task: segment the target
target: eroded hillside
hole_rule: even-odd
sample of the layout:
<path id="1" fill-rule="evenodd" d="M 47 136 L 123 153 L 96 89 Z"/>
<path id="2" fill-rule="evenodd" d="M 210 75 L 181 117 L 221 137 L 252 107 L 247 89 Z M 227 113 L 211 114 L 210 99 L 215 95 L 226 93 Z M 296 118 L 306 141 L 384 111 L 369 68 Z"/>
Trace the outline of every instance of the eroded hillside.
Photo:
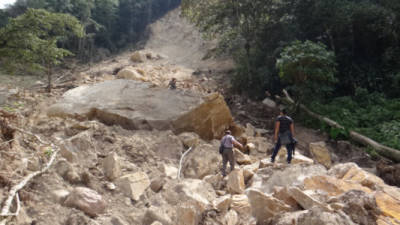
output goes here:
<path id="1" fill-rule="evenodd" d="M 221 95 L 214 92 L 220 90 L 220 76 L 232 66 L 229 60 L 213 58 L 202 60 L 214 44 L 203 40 L 198 32 L 180 16 L 178 8 L 151 26 L 151 36 L 144 49 L 130 52 L 97 64 L 87 70 L 58 77 L 53 95 L 42 93 L 40 83 L 29 89 L 3 87 L 1 92 L 6 106 L 0 112 L 2 129 L 1 152 L 0 200 L 4 203 L 12 188 L 26 176 L 44 168 L 54 153 L 58 154 L 48 171 L 32 179 L 18 193 L 21 208 L 17 217 L 9 216 L 7 224 L 118 225 L 134 224 L 143 225 L 184 225 L 213 224 L 234 225 L 269 224 L 279 225 L 364 224 L 400 224 L 400 189 L 386 184 L 381 178 L 361 168 L 373 165 L 365 154 L 359 151 L 347 152 L 352 147 L 343 142 L 341 147 L 322 142 L 328 139 L 307 128 L 299 128 L 299 146 L 291 165 L 285 164 L 285 149 L 282 149 L 275 165 L 269 162 L 269 155 L 272 147 L 270 119 L 276 115 L 276 109 L 235 96 L 228 96 L 233 114 Z M 235 149 L 237 168 L 225 177 L 220 176 L 221 157 L 218 153 L 219 138 L 225 128 L 230 128 L 239 140 L 247 144 L 243 151 Z M 168 83 L 173 77 L 178 79 L 178 90 L 168 90 Z M 17 203 L 13 201 L 10 211 L 15 212 Z M 182 154 L 191 150 L 181 162 Z M 355 161 L 359 164 L 343 162 Z"/>

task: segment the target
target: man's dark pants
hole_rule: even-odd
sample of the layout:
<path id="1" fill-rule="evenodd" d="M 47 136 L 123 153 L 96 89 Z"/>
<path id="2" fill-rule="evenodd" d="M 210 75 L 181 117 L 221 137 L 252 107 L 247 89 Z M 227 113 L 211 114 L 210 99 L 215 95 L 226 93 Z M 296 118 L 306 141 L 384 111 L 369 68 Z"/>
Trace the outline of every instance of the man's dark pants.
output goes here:
<path id="1" fill-rule="evenodd" d="M 290 163 L 291 163 L 292 157 L 292 153 L 294 149 L 295 145 L 293 142 L 292 143 L 286 144 L 287 152 L 287 162 Z M 271 157 L 271 161 L 274 162 L 275 160 L 275 158 L 279 151 L 281 147 L 281 142 L 279 137 L 278 140 L 274 148 L 274 149 L 273 153 Z"/>
<path id="2" fill-rule="evenodd" d="M 235 167 L 235 162 L 233 150 L 232 148 L 224 148 L 224 150 L 222 154 L 223 161 L 222 170 L 222 175 L 225 176 L 226 176 L 226 169 L 227 163 L 229 160 L 230 166 L 231 171 L 233 171 Z"/>

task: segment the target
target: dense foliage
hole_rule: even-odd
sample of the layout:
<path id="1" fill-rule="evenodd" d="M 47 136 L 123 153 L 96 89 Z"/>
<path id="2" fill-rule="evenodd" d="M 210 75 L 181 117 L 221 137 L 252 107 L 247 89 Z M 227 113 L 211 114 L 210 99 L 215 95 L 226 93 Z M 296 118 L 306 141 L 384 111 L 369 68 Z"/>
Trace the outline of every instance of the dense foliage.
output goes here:
<path id="1" fill-rule="evenodd" d="M 6 26 L 0 29 L 0 58 L 5 68 L 12 72 L 17 68 L 32 71 L 46 71 L 48 78 L 49 85 L 48 86 L 50 91 L 51 83 L 52 67 L 60 63 L 63 58 L 73 54 L 66 49 L 59 47 L 60 42 L 72 37 L 83 37 L 84 33 L 82 26 L 76 18 L 68 14 L 52 13 L 42 9 L 28 9 L 25 13 L 9 21 Z"/>
<path id="2" fill-rule="evenodd" d="M 78 19 L 80 23 L 84 26 L 85 36 L 79 39 L 73 38 L 67 40 L 63 42 L 63 47 L 75 53 L 78 58 L 83 61 L 90 61 L 106 49 L 112 52 L 136 43 L 144 33 L 147 25 L 167 12 L 171 9 L 176 7 L 180 4 L 180 0 L 62 0 L 17 0 L 16 3 L 10 6 L 4 10 L 0 10 L 0 27 L 5 26 L 10 18 L 14 18 L 26 12 L 29 8 L 44 9 L 50 12 L 70 14 Z"/>
<path id="3" fill-rule="evenodd" d="M 400 102 L 400 15 L 400 1 L 394 0 L 278 0 L 237 0 L 233 1 L 215 0 L 182 0 L 183 13 L 202 29 L 208 36 L 216 35 L 221 39 L 220 50 L 231 53 L 235 56 L 237 64 L 236 74 L 233 78 L 233 86 L 240 92 L 255 98 L 263 98 L 266 89 L 273 94 L 278 94 L 283 88 L 293 87 L 301 88 L 290 92 L 294 97 L 300 99 L 303 92 L 316 93 L 305 98 L 303 103 L 320 113 L 330 116 L 350 129 L 354 129 L 390 146 L 400 148 L 398 132 L 400 121 L 398 114 Z M 321 43 L 327 46 L 327 51 L 334 54 L 334 62 L 316 69 L 320 74 L 324 74 L 332 81 L 337 81 L 333 86 L 320 81 L 323 85 L 313 85 L 314 81 L 308 80 L 301 85 L 294 85 L 283 78 L 291 77 L 299 72 L 296 62 L 308 54 L 311 47 L 316 46 Z M 304 47 L 288 54 L 288 50 L 301 43 L 309 43 L 310 47 Z M 277 62 L 278 58 L 285 59 L 286 63 Z"/>
<path id="4" fill-rule="evenodd" d="M 303 43 L 299 41 L 295 41 L 285 48 L 282 51 L 276 65 L 279 70 L 280 78 L 289 85 L 288 89 L 292 91 L 298 102 L 302 102 L 306 98 L 312 98 L 315 96 L 324 97 L 324 94 L 329 93 L 332 89 L 332 84 L 336 82 L 335 76 L 336 69 L 335 58 L 333 52 L 327 51 L 326 46 L 320 43 L 316 44 L 310 41 L 306 41 Z"/>

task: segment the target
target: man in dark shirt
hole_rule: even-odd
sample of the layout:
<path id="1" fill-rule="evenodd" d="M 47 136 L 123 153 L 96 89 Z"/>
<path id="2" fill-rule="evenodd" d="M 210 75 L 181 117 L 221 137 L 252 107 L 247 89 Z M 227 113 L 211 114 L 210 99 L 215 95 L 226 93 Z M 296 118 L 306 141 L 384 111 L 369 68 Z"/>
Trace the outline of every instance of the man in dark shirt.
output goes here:
<path id="1" fill-rule="evenodd" d="M 287 113 L 285 109 L 280 110 L 280 114 L 277 118 L 275 124 L 275 128 L 274 139 L 275 145 L 273 153 L 271 157 L 271 162 L 275 162 L 275 158 L 279 151 L 282 144 L 286 145 L 287 151 L 287 161 L 289 164 L 291 163 L 292 155 L 295 146 L 294 141 L 294 125 L 293 121 L 290 117 L 286 115 Z"/>

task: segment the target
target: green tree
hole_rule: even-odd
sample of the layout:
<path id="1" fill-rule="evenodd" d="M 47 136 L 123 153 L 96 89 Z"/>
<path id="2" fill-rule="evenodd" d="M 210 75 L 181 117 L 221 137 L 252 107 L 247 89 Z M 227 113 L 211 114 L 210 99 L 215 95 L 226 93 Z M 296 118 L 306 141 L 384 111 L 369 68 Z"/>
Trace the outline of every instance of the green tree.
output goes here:
<path id="1" fill-rule="evenodd" d="M 28 9 L 25 13 L 10 21 L 5 27 L 0 29 L 0 58 L 6 68 L 14 72 L 18 68 L 24 68 L 33 71 L 46 71 L 48 79 L 48 90 L 51 91 L 51 85 L 52 67 L 60 63 L 65 56 L 72 55 L 71 52 L 58 46 L 58 42 L 72 36 L 82 37 L 84 34 L 82 26 L 76 18 L 68 14 L 52 13 L 42 9 Z"/>
<path id="2" fill-rule="evenodd" d="M 279 59 L 277 61 L 276 65 L 279 70 L 280 77 L 289 84 L 295 95 L 297 102 L 302 102 L 306 96 L 308 100 L 318 97 L 322 97 L 327 93 L 332 90 L 332 84 L 337 81 L 335 78 L 336 68 L 335 57 L 333 52 L 327 50 L 325 45 L 308 41 L 303 42 L 295 41 L 285 48 L 282 52 Z"/>

